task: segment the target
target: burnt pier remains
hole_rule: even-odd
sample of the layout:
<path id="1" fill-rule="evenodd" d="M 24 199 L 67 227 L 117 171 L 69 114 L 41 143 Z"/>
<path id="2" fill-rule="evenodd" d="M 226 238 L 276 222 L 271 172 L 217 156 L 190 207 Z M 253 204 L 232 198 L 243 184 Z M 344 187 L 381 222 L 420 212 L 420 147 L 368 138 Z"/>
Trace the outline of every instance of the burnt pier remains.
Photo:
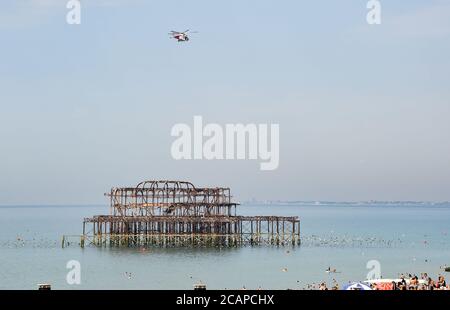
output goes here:
<path id="1" fill-rule="evenodd" d="M 203 188 L 195 187 L 191 182 L 175 181 L 146 181 L 140 183 L 135 187 L 112 188 L 110 193 L 104 194 L 110 198 L 110 215 L 98 215 L 84 219 L 80 245 L 92 244 L 100 247 L 145 246 L 180 247 L 184 246 L 205 247 L 231 247 L 247 245 L 300 245 L 300 222 L 298 217 L 274 216 L 243 216 L 235 214 L 238 203 L 233 202 L 229 188 Z M 63 247 L 67 241 L 63 240 Z"/>

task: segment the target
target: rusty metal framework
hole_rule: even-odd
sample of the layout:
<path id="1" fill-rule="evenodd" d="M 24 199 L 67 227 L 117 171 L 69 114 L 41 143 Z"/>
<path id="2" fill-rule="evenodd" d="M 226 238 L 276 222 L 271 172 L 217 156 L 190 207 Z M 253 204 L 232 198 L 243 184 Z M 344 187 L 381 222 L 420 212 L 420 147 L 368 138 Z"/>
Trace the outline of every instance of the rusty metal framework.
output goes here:
<path id="1" fill-rule="evenodd" d="M 147 181 L 139 183 L 136 187 L 116 188 L 112 188 L 110 193 L 105 195 L 110 197 L 111 203 L 111 215 L 124 217 L 129 216 L 161 216 L 165 215 L 180 216 L 201 216 L 224 215 L 232 216 L 237 204 L 231 202 L 231 194 L 229 188 L 196 188 L 191 182 L 171 181 Z"/>
<path id="2" fill-rule="evenodd" d="M 233 246 L 266 244 L 270 245 L 300 245 L 300 222 L 298 217 L 268 216 L 240 216 L 236 214 L 237 203 L 232 202 L 232 196 L 229 188 L 198 188 L 189 182 L 165 181 L 149 181 L 141 182 L 135 187 L 112 188 L 110 192 L 104 195 L 110 197 L 110 215 L 99 215 L 84 219 L 80 245 L 84 247 L 86 243 L 98 246 L 163 246 L 168 247 L 191 246 Z M 63 239 L 63 247 L 69 242 L 67 238 Z"/>

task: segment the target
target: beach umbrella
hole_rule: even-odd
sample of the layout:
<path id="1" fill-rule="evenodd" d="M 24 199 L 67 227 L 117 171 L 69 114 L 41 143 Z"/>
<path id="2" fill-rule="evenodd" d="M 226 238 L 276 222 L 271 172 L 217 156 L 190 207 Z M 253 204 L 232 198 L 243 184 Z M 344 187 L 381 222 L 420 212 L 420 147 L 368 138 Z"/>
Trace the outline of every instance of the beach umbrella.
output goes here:
<path id="1" fill-rule="evenodd" d="M 343 290 L 372 290 L 368 285 L 358 282 L 353 282 L 348 284 L 343 287 Z"/>

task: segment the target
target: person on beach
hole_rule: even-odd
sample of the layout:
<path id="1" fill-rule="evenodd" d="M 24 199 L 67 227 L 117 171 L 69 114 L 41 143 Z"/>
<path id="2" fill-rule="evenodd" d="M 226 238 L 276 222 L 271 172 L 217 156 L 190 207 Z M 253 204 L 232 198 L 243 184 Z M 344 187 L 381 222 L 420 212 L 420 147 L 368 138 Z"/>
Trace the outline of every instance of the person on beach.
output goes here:
<path id="1" fill-rule="evenodd" d="M 418 283 L 418 278 L 415 274 L 410 280 L 409 288 L 412 289 L 417 289 L 419 282 Z"/>
<path id="2" fill-rule="evenodd" d="M 437 285 L 436 284 L 437 288 L 439 288 L 444 287 L 444 288 L 446 287 L 446 283 L 445 278 L 441 275 L 439 275 Z"/>
<path id="3" fill-rule="evenodd" d="M 435 282 L 433 281 L 431 277 L 429 277 L 428 282 L 428 289 L 430 290 L 434 290 L 435 286 Z"/>
<path id="4" fill-rule="evenodd" d="M 392 290 L 397 290 L 397 285 L 395 281 L 393 281 L 391 282 L 392 286 Z"/>

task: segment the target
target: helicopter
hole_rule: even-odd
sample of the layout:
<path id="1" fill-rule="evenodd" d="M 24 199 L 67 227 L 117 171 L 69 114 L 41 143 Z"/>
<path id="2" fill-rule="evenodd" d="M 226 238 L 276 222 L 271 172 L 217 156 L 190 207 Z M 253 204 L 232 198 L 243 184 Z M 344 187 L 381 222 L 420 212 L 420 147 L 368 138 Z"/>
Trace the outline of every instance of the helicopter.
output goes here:
<path id="1" fill-rule="evenodd" d="M 189 38 L 187 34 L 188 32 L 193 33 L 198 33 L 195 31 L 190 32 L 190 30 L 188 29 L 183 32 L 173 31 L 172 30 L 169 34 L 172 38 L 177 40 L 179 42 L 185 42 L 189 41 Z"/>

